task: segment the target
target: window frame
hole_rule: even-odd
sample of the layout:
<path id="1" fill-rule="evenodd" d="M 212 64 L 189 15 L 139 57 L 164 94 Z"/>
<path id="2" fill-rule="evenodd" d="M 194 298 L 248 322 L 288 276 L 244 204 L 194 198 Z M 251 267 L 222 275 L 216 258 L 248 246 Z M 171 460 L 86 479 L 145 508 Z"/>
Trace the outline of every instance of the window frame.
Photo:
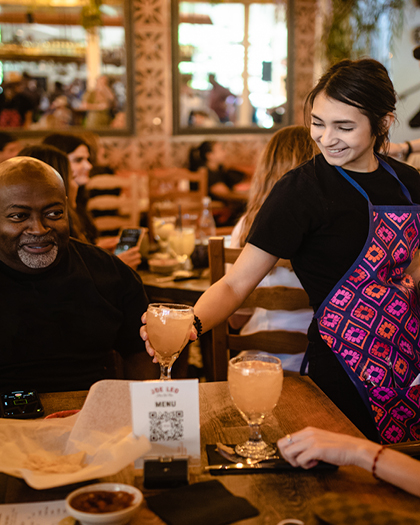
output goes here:
<path id="1" fill-rule="evenodd" d="M 184 127 L 180 126 L 180 88 L 178 78 L 178 65 L 180 60 L 178 30 L 179 26 L 179 3 L 186 0 L 171 0 L 171 36 L 172 58 L 172 130 L 174 135 L 247 134 L 272 133 L 277 130 L 293 123 L 294 118 L 293 111 L 294 107 L 293 102 L 293 53 L 294 31 L 294 4 L 293 0 L 279 0 L 286 5 L 287 37 L 287 45 L 288 49 L 287 58 L 287 71 L 286 86 L 288 110 L 285 116 L 284 123 L 274 125 L 270 128 L 264 128 L 256 126 L 219 126 L 202 128 Z M 238 3 L 244 5 L 248 5 L 258 3 L 273 3 L 269 0 L 226 0 L 230 3 Z M 213 2 L 205 0 L 190 0 L 193 2 L 214 3 Z"/>

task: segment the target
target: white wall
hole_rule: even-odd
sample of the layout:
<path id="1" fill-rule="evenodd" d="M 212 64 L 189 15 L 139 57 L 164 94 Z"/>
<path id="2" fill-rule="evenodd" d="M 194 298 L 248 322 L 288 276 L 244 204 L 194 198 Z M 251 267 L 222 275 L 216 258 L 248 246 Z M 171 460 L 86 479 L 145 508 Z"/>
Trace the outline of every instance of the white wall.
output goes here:
<path id="1" fill-rule="evenodd" d="M 398 95 L 402 94 L 408 89 L 419 84 L 419 90 L 397 102 L 397 113 L 398 123 L 396 123 L 391 131 L 391 142 L 401 142 L 412 139 L 420 138 L 420 128 L 409 128 L 408 121 L 420 110 L 420 62 L 413 57 L 413 50 L 417 45 L 414 39 L 413 32 L 414 28 L 420 27 L 420 8 L 414 6 L 411 1 L 407 1 L 407 5 L 404 20 L 404 27 L 401 37 L 395 43 L 392 51 L 393 55 L 390 62 L 390 74 L 394 84 L 395 89 Z"/>

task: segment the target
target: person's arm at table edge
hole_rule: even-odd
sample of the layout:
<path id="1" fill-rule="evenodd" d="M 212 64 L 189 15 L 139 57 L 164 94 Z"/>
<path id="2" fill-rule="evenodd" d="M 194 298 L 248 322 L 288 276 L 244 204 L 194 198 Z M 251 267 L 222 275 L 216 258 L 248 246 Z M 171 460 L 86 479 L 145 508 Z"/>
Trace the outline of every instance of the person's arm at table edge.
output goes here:
<path id="1" fill-rule="evenodd" d="M 381 445 L 369 440 L 310 427 L 307 428 L 279 440 L 277 444 L 283 457 L 293 465 L 308 468 L 315 466 L 320 461 L 325 461 L 339 466 L 354 465 L 371 472 L 375 462 L 375 472 L 377 477 L 394 485 L 416 496 L 420 496 L 420 461 L 414 459 L 409 456 L 386 447 L 381 451 Z"/>
<path id="2" fill-rule="evenodd" d="M 383 152 L 392 157 L 402 158 L 406 158 L 412 153 L 420 153 L 420 138 L 414 140 L 406 141 L 399 143 L 390 143 L 388 152 Z"/>
<path id="3" fill-rule="evenodd" d="M 244 301 L 262 279 L 271 269 L 275 264 L 278 258 L 250 244 L 246 244 L 240 256 L 225 276 L 210 287 L 200 298 L 194 306 L 194 314 L 200 319 L 202 326 L 202 333 L 206 332 L 219 324 L 226 319 L 241 306 Z M 147 330 L 146 325 L 141 328 L 140 333 L 144 341 L 149 354 L 154 357 L 154 351 L 147 339 Z M 194 328 L 189 339 L 196 339 L 196 332 Z M 142 315 L 142 323 L 146 322 L 148 316 Z M 155 357 L 153 362 L 157 362 Z"/>

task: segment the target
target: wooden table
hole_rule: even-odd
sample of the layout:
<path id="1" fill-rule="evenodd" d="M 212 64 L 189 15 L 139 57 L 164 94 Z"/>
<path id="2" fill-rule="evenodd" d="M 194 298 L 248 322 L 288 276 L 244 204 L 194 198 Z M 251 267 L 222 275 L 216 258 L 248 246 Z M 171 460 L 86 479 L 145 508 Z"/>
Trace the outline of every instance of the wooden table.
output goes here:
<path id="1" fill-rule="evenodd" d="M 299 518 L 307 525 L 314 525 L 311 509 L 311 499 L 330 492 L 351 496 L 363 502 L 418 517 L 420 513 L 420 499 L 410 495 L 384 482 L 375 480 L 370 473 L 356 467 L 341 467 L 335 471 L 287 471 L 270 474 L 232 475 L 213 477 L 200 469 L 191 473 L 191 483 L 218 478 L 233 494 L 244 497 L 261 511 L 258 517 L 239 522 L 243 525 L 275 525 L 284 518 Z M 273 441 L 280 437 L 298 430 L 308 424 L 361 437 L 360 432 L 314 384 L 308 377 L 286 377 L 279 405 L 263 426 L 263 438 Z M 200 401 L 202 468 L 207 464 L 205 445 L 217 442 L 236 443 L 246 439 L 248 433 L 246 425 L 232 403 L 228 391 L 227 383 L 200 383 Z M 18 502 L 64 498 L 72 487 L 65 487 L 43 491 L 31 490 L 23 481 L 3 475 L 0 486 L 0 502 Z M 81 407 L 87 392 L 44 394 L 42 398 L 47 414 L 58 410 Z M 145 507 L 141 511 L 142 520 L 134 520 L 132 525 L 139 525 L 146 522 L 151 525 L 158 525 L 163 523 Z M 143 489 L 141 477 L 136 477 L 133 482 L 148 496 L 151 492 Z"/>
<path id="2" fill-rule="evenodd" d="M 165 277 L 164 275 L 150 272 L 149 270 L 140 270 L 136 272 L 140 275 L 150 302 L 169 302 L 193 305 L 210 285 L 209 277 L 180 281 L 173 281 L 159 282 L 159 279 Z"/>

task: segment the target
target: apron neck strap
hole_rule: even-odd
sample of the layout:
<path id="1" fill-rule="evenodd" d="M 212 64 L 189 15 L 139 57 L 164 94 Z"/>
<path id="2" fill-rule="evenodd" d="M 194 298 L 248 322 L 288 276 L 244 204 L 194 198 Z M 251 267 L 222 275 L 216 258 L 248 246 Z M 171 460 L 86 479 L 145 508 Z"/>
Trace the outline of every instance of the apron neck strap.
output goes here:
<path id="1" fill-rule="evenodd" d="M 406 197 L 410 204 L 413 204 L 410 193 L 406 187 L 399 179 L 394 169 L 387 163 L 377 155 L 375 153 L 375 156 L 378 160 L 381 166 L 389 172 L 399 183 L 401 187 L 403 193 L 405 197 Z M 363 188 L 353 179 L 350 176 L 342 167 L 336 166 L 335 167 L 344 178 L 351 184 L 365 197 L 368 202 L 371 202 L 367 194 Z"/>

